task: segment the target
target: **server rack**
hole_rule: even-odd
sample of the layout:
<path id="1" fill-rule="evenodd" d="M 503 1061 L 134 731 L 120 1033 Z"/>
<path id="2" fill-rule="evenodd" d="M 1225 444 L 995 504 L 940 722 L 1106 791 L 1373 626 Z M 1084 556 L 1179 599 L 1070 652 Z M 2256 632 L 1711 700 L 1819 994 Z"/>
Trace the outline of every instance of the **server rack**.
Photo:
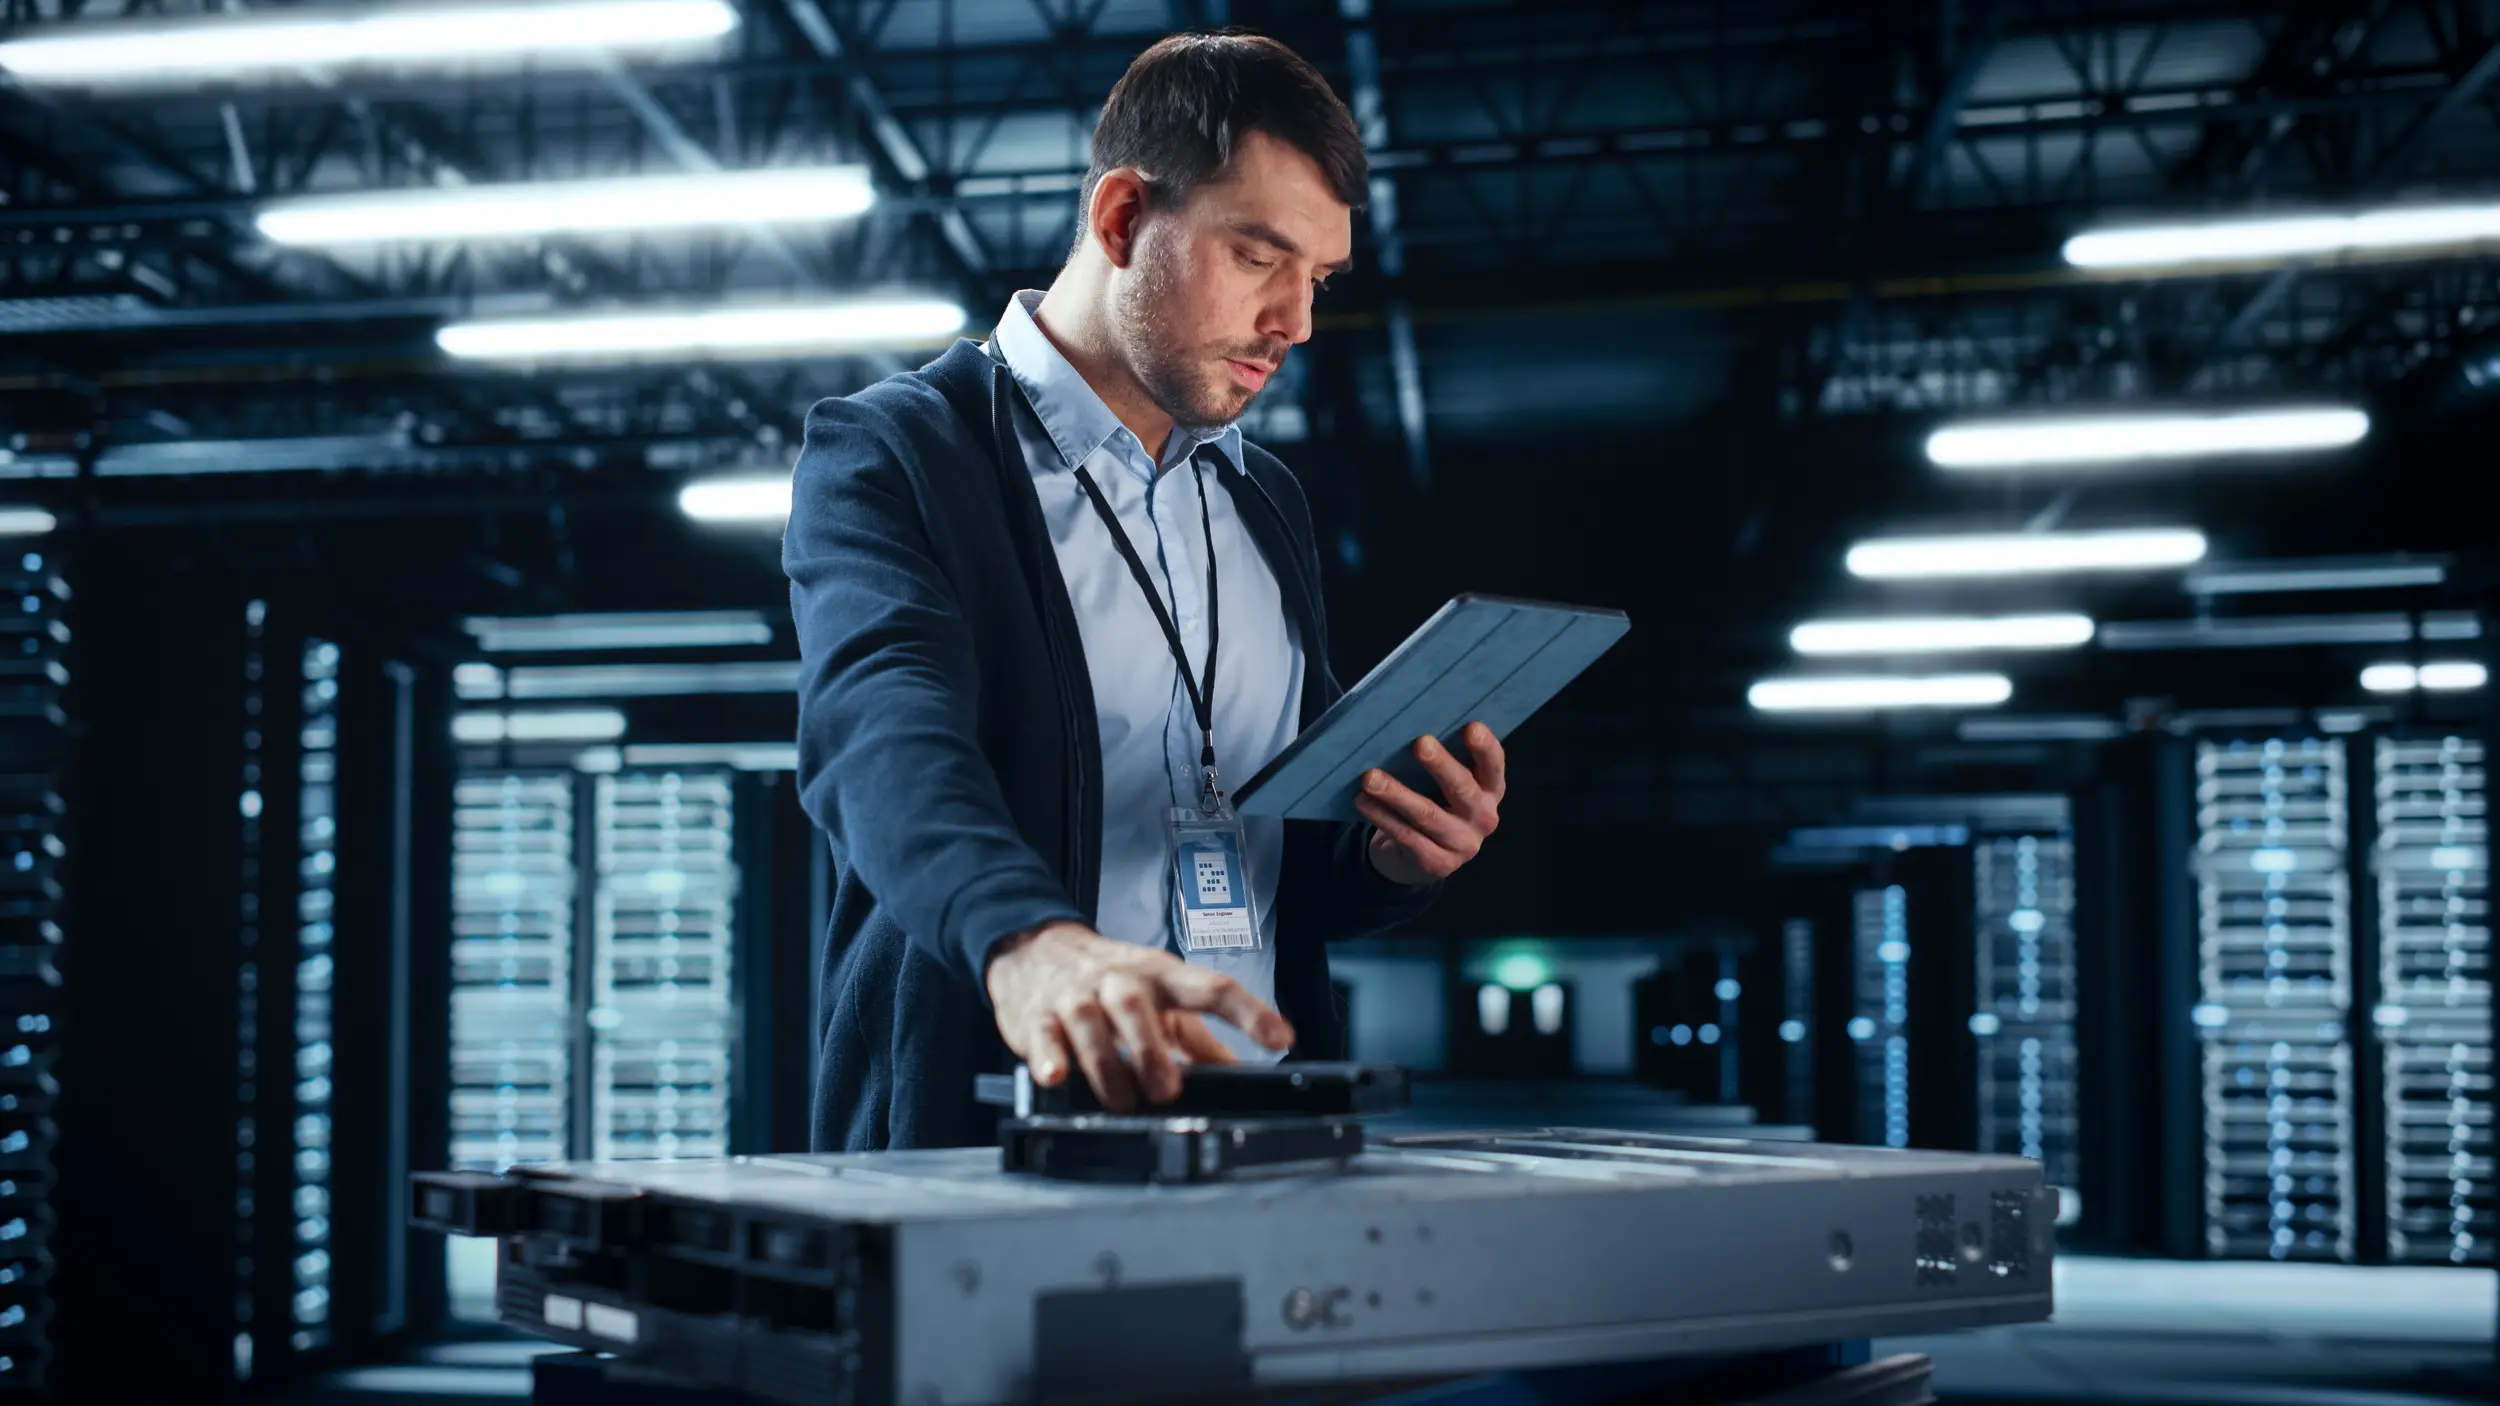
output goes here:
<path id="1" fill-rule="evenodd" d="M 596 876 L 588 1024 L 591 1034 L 590 1151 L 597 1158 L 717 1157 L 728 1151 L 736 1019 L 732 966 L 739 879 L 735 853 L 733 779 L 728 773 L 671 770 L 596 777 Z"/>
<path id="2" fill-rule="evenodd" d="M 463 776 L 453 786 L 450 1156 L 455 1167 L 499 1171 L 517 1162 L 559 1159 L 569 1154 L 575 894 L 573 777 L 570 773 L 483 769 Z"/>
<path id="3" fill-rule="evenodd" d="M 2071 1198 L 2078 1183 L 2078 1128 L 2074 848 L 2064 835 L 2019 834 L 1985 837 L 1973 845 L 1975 1010 L 1968 1021 L 1977 1045 L 1977 1150 L 2023 1156 L 2044 1163 L 2049 1182 Z"/>
<path id="4" fill-rule="evenodd" d="M 1896 883 L 1856 894 L 1852 940 L 1857 974 L 1853 1012 L 1847 1028 L 1856 1050 L 1859 1096 L 1858 1127 L 1860 1140 L 1892 1147 L 1909 1147 L 1912 1125 L 1910 972 L 1912 952 L 1907 888 Z"/>
<path id="5" fill-rule="evenodd" d="M 2202 1034 L 2203 1214 L 2206 1249 L 2217 1256 L 2352 1260 L 2358 1247 L 2358 1208 L 2354 1046 L 2349 1036 L 2354 966 L 2347 757 L 2341 739 L 2267 737 L 2196 744 L 2196 849 L 2191 864 L 2197 891 L 2199 1001 L 2193 1014 Z"/>
<path id="6" fill-rule="evenodd" d="M 17 554 L 7 581 L 18 606 L 0 618 L 0 804 L 0 1392 L 45 1390 L 51 1369 L 56 1174 L 54 1104 L 59 1092 L 54 1070 L 62 1035 L 60 949 L 66 811 L 59 785 L 67 751 L 67 722 L 60 699 L 69 682 L 64 656 L 72 636 L 61 614 L 70 592 L 53 562 L 40 552 Z"/>
<path id="7" fill-rule="evenodd" d="M 2375 837 L 2369 870 L 2375 882 L 2378 1002 L 2373 1012 L 2382 1084 L 2386 1247 L 2392 1261 L 2491 1265 L 2500 1219 L 2494 1168 L 2492 982 L 2487 769 L 2483 742 L 2457 734 L 2373 739 Z"/>

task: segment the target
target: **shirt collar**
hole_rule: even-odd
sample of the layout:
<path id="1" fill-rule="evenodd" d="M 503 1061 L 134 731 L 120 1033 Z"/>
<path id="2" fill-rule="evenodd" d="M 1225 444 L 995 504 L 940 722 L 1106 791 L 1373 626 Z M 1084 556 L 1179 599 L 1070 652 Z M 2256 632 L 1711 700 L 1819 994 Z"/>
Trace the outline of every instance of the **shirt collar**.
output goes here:
<path id="1" fill-rule="evenodd" d="M 1043 332 L 1033 314 L 1044 295 L 1028 289 L 1014 295 L 992 333 L 993 346 L 1025 394 L 1062 461 L 1060 468 L 1073 471 L 1125 426 Z M 1237 471 L 1244 470 L 1243 440 L 1237 424 L 1214 428 L 1185 429 L 1176 425 L 1165 447 L 1164 465 L 1182 463 L 1201 446 L 1214 444 L 1224 462 Z"/>

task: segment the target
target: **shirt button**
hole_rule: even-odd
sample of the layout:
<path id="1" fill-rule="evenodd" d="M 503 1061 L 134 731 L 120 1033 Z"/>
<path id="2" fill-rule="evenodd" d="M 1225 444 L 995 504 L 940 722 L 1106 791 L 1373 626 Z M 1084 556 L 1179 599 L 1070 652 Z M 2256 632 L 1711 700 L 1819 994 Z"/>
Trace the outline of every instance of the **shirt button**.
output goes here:
<path id="1" fill-rule="evenodd" d="M 1184 633 L 1193 634 L 1197 633 L 1199 629 L 1199 619 L 1194 616 L 1186 616 L 1181 622 Z"/>

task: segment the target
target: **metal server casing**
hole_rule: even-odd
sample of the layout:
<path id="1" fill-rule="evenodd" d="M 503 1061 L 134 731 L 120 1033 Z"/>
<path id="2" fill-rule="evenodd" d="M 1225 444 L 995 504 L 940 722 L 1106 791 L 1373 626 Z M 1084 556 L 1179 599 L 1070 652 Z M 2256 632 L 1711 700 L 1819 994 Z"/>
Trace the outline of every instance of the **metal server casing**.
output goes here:
<path id="1" fill-rule="evenodd" d="M 1003 1176 L 996 1150 L 968 1149 L 662 1163 L 583 1163 L 418 1179 L 419 1224 L 503 1236 L 502 1316 L 518 1328 L 777 1400 L 795 1402 L 1009 1403 L 1067 1396 L 1192 1398 L 1252 1387 L 1372 1380 L 1764 1348 L 2042 1319 L 2052 1311 L 2053 1206 L 2037 1163 L 2006 1157 L 1555 1129 L 1406 1137 L 1376 1143 L 1344 1173 L 1149 1189 Z"/>

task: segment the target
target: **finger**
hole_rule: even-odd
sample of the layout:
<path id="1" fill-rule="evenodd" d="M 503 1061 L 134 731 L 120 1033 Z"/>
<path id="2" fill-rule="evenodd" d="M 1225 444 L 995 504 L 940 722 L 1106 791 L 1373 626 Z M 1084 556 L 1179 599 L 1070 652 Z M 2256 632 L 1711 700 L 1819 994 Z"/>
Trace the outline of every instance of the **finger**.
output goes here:
<path id="1" fill-rule="evenodd" d="M 1413 747 L 1415 755 L 1437 782 L 1451 811 L 1464 815 L 1474 812 L 1481 798 L 1481 791 L 1473 774 L 1434 737 L 1419 738 Z"/>
<path id="2" fill-rule="evenodd" d="M 1116 972 L 1102 981 L 1103 1003 L 1128 1054 L 1128 1061 L 1145 1100 L 1154 1103 L 1168 1102 L 1179 1094 L 1181 1075 L 1168 1053 L 1166 1036 L 1160 1016 L 1160 992 L 1132 973 Z"/>
<path id="3" fill-rule="evenodd" d="M 1055 1087 L 1067 1076 L 1072 1062 L 1068 1043 L 1056 1018 L 1045 1014 L 1028 1031 L 1024 1041 L 1010 1043 L 1032 1071 L 1035 1082 L 1042 1087 Z"/>
<path id="4" fill-rule="evenodd" d="M 1356 804 L 1359 813 L 1394 844 L 1403 850 L 1428 874 L 1436 878 L 1445 877 L 1463 863 L 1463 857 L 1418 831 L 1383 805 L 1367 797 L 1358 797 Z"/>
<path id="5" fill-rule="evenodd" d="M 1199 1014 L 1185 1011 L 1165 1011 L 1167 1030 L 1176 1046 L 1196 1064 L 1232 1064 L 1238 1062 L 1237 1057 L 1214 1033 Z"/>
<path id="6" fill-rule="evenodd" d="M 1268 1049 L 1288 1049 L 1295 1034 L 1284 1018 L 1248 992 L 1238 981 L 1218 973 L 1176 962 L 1163 978 L 1165 988 L 1176 1003 L 1187 1010 L 1213 1013 L 1239 1029 Z"/>
<path id="7" fill-rule="evenodd" d="M 1071 1002 L 1059 1012 L 1059 1021 L 1075 1049 L 1075 1058 L 1105 1109 L 1114 1113 L 1127 1113 L 1135 1107 L 1137 1089 L 1132 1072 L 1117 1052 L 1115 1029 L 1099 1005 L 1089 999 Z"/>
<path id="8" fill-rule="evenodd" d="M 1506 794 L 1506 752 L 1501 742 L 1487 725 L 1477 721 L 1465 729 L 1464 740 L 1469 750 L 1471 763 L 1478 785 L 1487 796 L 1498 803 Z"/>
<path id="9" fill-rule="evenodd" d="M 1460 816 L 1426 798 L 1381 771 L 1373 771 L 1357 801 L 1370 800 L 1388 809 L 1411 829 L 1426 836 L 1463 859 L 1472 857 L 1481 844 L 1482 834 Z"/>

